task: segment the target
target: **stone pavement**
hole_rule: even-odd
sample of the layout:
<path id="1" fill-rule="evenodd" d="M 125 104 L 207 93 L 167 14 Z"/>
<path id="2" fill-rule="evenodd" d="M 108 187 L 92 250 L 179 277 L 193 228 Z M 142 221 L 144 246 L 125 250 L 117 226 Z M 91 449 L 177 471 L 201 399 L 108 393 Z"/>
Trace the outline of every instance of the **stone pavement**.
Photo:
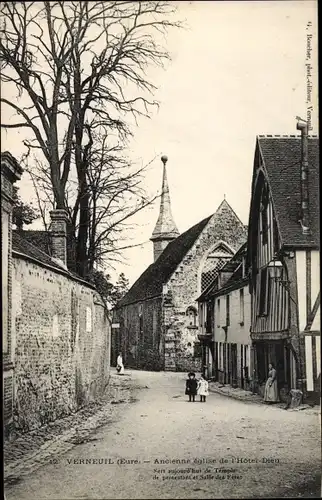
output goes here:
<path id="1" fill-rule="evenodd" d="M 4 481 L 5 485 L 16 483 L 21 478 L 45 464 L 51 463 L 55 464 L 58 456 L 66 452 L 78 444 L 95 440 L 94 433 L 99 427 L 113 421 L 118 405 L 123 406 L 136 401 L 134 397 L 135 391 L 142 388 L 128 383 L 128 376 L 121 377 L 112 373 L 109 384 L 104 395 L 100 401 L 92 403 L 75 413 L 35 430 L 22 434 L 17 433 L 13 439 L 4 443 Z"/>
<path id="2" fill-rule="evenodd" d="M 218 382 L 209 382 L 209 391 L 216 393 L 246 402 L 249 402 L 257 404 L 266 404 L 261 396 L 257 394 L 252 393 L 251 391 L 247 391 L 240 388 L 234 388 L 229 385 L 225 385 Z M 296 408 L 286 408 L 286 402 L 281 402 L 276 404 L 273 406 L 290 411 L 301 411 L 305 410 L 315 414 L 321 414 L 321 406 L 312 406 L 305 404 L 300 405 Z"/>

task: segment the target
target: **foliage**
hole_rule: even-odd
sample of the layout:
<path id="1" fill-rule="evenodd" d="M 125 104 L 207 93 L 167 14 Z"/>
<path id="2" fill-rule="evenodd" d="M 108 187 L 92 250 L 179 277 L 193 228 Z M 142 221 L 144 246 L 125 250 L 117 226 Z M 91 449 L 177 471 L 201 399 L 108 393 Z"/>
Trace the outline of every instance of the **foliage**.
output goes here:
<path id="1" fill-rule="evenodd" d="M 119 300 L 121 300 L 127 292 L 129 288 L 129 280 L 125 277 L 124 273 L 120 273 L 117 281 L 114 285 L 111 281 L 111 277 L 109 274 L 105 274 L 101 271 L 93 270 L 90 276 L 91 281 L 94 283 L 97 290 L 100 294 L 105 303 L 109 309 L 113 308 Z"/>
<path id="2" fill-rule="evenodd" d="M 39 217 L 39 214 L 35 208 L 30 204 L 24 203 L 21 199 L 20 195 L 18 193 L 18 187 L 14 186 L 13 196 L 14 202 L 12 218 L 13 216 L 13 222 L 18 230 L 22 230 L 24 224 L 28 225 L 30 224 Z"/>

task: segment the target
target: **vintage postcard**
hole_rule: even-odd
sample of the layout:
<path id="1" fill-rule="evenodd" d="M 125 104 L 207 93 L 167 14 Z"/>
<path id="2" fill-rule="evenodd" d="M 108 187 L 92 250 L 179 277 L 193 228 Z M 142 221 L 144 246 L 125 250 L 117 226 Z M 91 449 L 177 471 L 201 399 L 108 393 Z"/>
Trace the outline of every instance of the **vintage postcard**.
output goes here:
<path id="1" fill-rule="evenodd" d="M 1 2 L 1 191 L 4 486 L 5 500 L 63 500 L 269 498 L 321 498 L 321 388 L 319 148 L 318 125 L 318 55 L 317 0 L 216 1 L 103 1 Z"/>

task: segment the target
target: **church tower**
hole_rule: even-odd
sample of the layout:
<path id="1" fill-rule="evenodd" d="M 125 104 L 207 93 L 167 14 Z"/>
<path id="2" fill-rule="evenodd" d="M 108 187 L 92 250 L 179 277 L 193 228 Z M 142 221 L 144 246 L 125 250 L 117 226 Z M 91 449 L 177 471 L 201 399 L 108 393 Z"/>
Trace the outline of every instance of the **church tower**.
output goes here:
<path id="1" fill-rule="evenodd" d="M 153 242 L 154 250 L 154 261 L 156 261 L 165 248 L 170 242 L 179 236 L 179 232 L 173 219 L 171 210 L 171 206 L 168 182 L 167 179 L 166 164 L 168 160 L 167 156 L 162 156 L 161 158 L 163 165 L 163 171 L 162 190 L 159 216 L 151 238 L 149 239 Z"/>

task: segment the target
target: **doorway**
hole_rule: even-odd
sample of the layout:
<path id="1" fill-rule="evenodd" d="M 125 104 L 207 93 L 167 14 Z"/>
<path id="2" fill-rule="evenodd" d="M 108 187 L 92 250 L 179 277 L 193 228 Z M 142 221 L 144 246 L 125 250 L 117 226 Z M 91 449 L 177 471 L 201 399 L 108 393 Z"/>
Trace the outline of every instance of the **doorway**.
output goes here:
<path id="1" fill-rule="evenodd" d="M 236 387 L 238 386 L 237 367 L 237 344 L 235 343 L 233 344 L 231 344 L 231 383 L 232 387 Z"/>

